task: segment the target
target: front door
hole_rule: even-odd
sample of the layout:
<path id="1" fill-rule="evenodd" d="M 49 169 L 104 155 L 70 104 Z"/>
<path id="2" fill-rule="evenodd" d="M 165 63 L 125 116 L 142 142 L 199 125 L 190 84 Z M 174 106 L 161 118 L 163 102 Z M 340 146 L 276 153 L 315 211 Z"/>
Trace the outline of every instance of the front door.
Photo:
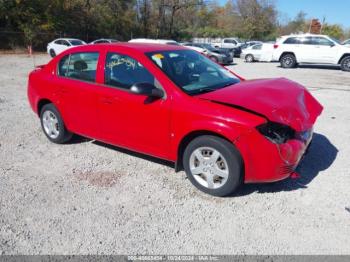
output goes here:
<path id="1" fill-rule="evenodd" d="M 171 101 L 167 98 L 152 99 L 148 96 L 132 94 L 129 90 L 133 84 L 138 83 L 147 82 L 152 84 L 159 88 L 162 88 L 154 76 L 141 64 L 137 60 L 122 54 L 112 52 L 107 54 L 105 61 L 105 71 L 104 84 L 99 91 L 98 104 L 98 117 L 100 124 L 100 135 L 101 139 L 107 142 L 141 152 L 160 157 L 167 158 L 170 144 L 170 109 Z"/>
<path id="2" fill-rule="evenodd" d="M 315 52 L 314 62 L 317 63 L 324 63 L 326 64 L 331 63 L 335 63 L 335 59 L 337 56 L 338 49 L 336 45 L 331 41 L 328 39 L 324 37 L 313 37 L 313 44 L 316 51 Z"/>

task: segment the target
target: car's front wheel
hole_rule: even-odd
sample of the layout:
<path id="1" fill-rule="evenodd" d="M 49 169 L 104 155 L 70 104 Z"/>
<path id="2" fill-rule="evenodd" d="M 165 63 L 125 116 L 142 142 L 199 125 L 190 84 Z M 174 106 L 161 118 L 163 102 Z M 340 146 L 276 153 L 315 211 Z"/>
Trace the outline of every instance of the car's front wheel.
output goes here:
<path id="1" fill-rule="evenodd" d="M 50 55 L 52 58 L 56 56 L 56 54 L 54 50 L 52 49 L 49 50 Z"/>
<path id="2" fill-rule="evenodd" d="M 281 67 L 284 68 L 292 68 L 296 67 L 297 63 L 296 58 L 293 54 L 285 54 L 281 57 L 280 61 Z"/>
<path id="3" fill-rule="evenodd" d="M 70 140 L 71 139 L 73 134 L 67 130 L 60 114 L 56 108 L 53 104 L 45 104 L 41 110 L 40 115 L 41 125 L 44 132 L 47 138 L 52 142 L 60 144 L 64 143 Z"/>
<path id="4" fill-rule="evenodd" d="M 348 57 L 344 57 L 341 61 L 341 69 L 344 71 L 350 72 L 350 56 L 346 56 Z"/>
<path id="5" fill-rule="evenodd" d="M 232 143 L 222 138 L 209 135 L 204 135 L 196 138 L 189 143 L 185 150 L 183 157 L 183 165 L 187 175 L 192 184 L 202 191 L 215 196 L 227 196 L 232 194 L 237 189 L 241 182 L 243 170 L 243 162 L 239 152 Z"/>

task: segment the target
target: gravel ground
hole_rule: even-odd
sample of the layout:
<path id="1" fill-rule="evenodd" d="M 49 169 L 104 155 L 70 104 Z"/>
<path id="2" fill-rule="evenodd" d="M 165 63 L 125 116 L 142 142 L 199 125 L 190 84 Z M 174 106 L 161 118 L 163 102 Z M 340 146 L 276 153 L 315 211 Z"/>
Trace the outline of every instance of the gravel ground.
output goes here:
<path id="1" fill-rule="evenodd" d="M 166 163 L 121 150 L 95 141 L 79 139 L 68 145 L 56 145 L 49 142 L 41 131 L 39 120 L 30 109 L 26 97 L 26 85 L 28 72 L 33 68 L 33 60 L 24 55 L 0 55 L 0 254 L 235 254 L 350 254 L 350 161 L 350 75 L 335 68 L 311 67 L 286 70 L 273 63 L 246 64 L 238 58 L 231 68 L 246 78 L 259 78 L 284 76 L 306 85 L 317 99 L 324 105 L 325 109 L 316 126 L 314 140 L 309 152 L 298 168 L 302 178 L 290 179 L 273 184 L 245 185 L 236 196 L 228 198 L 217 198 L 206 195 L 196 190 L 185 177 L 185 172 L 177 173 Z M 50 58 L 45 55 L 36 55 L 35 64 L 46 63 Z"/>

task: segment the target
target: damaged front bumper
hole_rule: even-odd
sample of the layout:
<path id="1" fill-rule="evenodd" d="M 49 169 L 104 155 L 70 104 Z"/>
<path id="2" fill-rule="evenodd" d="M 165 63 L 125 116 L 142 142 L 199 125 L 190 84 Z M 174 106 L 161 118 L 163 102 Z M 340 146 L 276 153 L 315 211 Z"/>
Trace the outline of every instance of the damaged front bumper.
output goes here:
<path id="1" fill-rule="evenodd" d="M 294 174 L 295 170 L 306 151 L 312 139 L 313 131 L 311 128 L 309 130 L 295 134 L 296 136 L 281 143 L 276 143 L 265 137 L 255 130 L 253 130 L 248 134 L 242 136 L 234 142 L 235 144 L 240 151 L 245 164 L 245 174 L 244 181 L 245 183 L 266 182 L 273 182 L 282 180 Z"/>

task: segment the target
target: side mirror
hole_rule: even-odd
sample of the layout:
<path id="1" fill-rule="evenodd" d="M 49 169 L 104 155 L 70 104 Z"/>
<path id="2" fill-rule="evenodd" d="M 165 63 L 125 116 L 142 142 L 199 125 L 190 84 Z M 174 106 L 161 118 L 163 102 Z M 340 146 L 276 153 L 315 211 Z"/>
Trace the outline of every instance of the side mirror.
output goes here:
<path id="1" fill-rule="evenodd" d="M 130 89 L 131 93 L 139 95 L 144 95 L 150 97 L 162 98 L 164 95 L 164 94 L 163 90 L 160 89 L 155 87 L 153 84 L 144 82 L 146 83 L 136 83 L 133 85 L 132 85 Z"/>
<path id="2" fill-rule="evenodd" d="M 334 47 L 335 45 L 336 44 L 332 43 L 331 42 L 330 47 Z"/>

